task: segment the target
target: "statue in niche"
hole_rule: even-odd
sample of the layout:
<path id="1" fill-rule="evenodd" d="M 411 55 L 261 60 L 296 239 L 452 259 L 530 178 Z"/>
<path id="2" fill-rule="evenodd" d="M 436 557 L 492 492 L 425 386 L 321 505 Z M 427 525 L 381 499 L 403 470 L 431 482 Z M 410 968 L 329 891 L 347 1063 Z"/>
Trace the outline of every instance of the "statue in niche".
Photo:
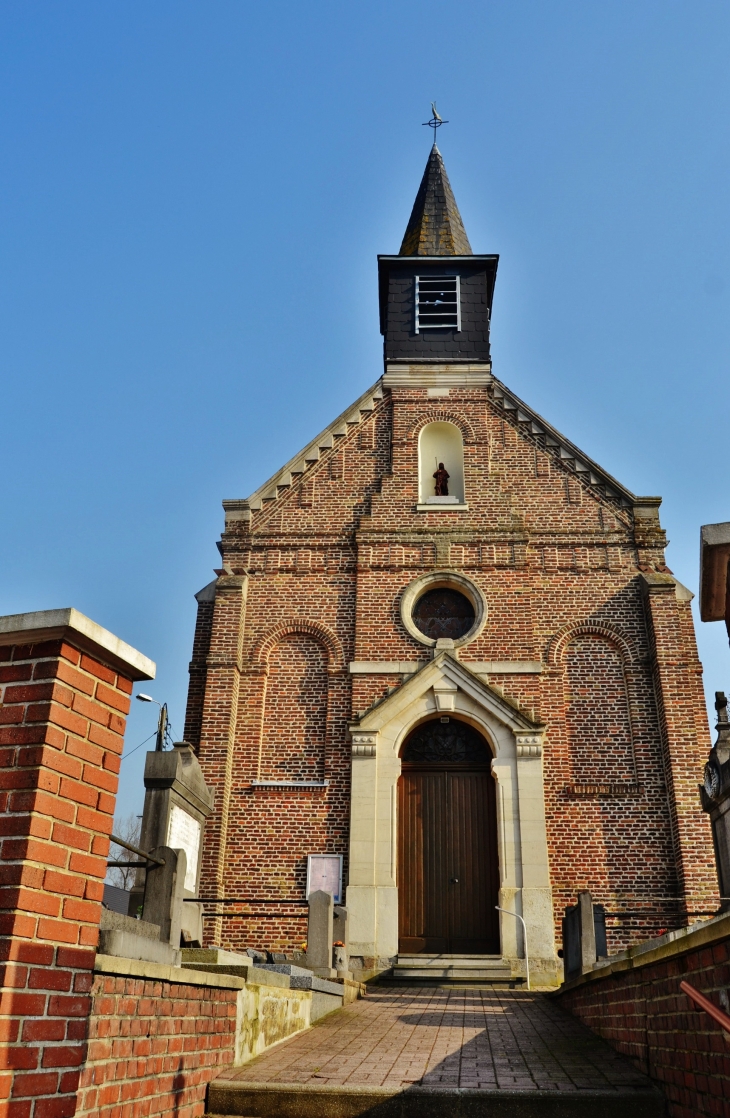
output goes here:
<path id="1" fill-rule="evenodd" d="M 435 480 L 435 487 L 434 492 L 435 496 L 448 496 L 448 480 L 450 476 L 444 467 L 443 462 L 439 462 L 438 467 L 433 476 Z"/>

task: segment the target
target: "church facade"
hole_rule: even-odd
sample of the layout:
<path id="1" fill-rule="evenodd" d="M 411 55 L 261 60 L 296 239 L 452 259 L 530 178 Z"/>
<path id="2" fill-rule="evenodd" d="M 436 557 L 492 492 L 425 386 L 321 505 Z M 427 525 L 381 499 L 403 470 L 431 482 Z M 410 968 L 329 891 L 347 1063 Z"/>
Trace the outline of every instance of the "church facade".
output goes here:
<path id="1" fill-rule="evenodd" d="M 352 964 L 361 975 L 385 969 L 400 955 L 480 955 L 500 957 L 516 976 L 524 974 L 524 941 L 516 913 L 525 921 L 533 977 L 556 981 L 562 912 L 584 888 L 606 907 L 609 951 L 717 906 L 712 840 L 696 792 L 710 741 L 688 592 L 666 568 L 658 497 L 636 497 L 497 380 L 491 365 L 489 328 L 498 257 L 472 253 L 440 154 L 433 146 L 399 255 L 379 257 L 380 325 L 384 338 L 384 372 L 358 400 L 246 500 L 226 500 L 218 577 L 199 594 L 185 737 L 193 744 L 217 800 L 206 829 L 201 896 L 222 898 L 217 917 L 205 921 L 210 942 L 291 949 L 306 939 L 306 890 L 323 872 L 348 908 Z"/>

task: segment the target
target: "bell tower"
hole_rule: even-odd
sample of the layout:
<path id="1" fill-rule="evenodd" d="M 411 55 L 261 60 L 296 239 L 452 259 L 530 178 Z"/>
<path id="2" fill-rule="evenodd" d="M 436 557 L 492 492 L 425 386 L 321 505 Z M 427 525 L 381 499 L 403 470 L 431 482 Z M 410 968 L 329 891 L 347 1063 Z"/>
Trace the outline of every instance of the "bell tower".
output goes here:
<path id="1" fill-rule="evenodd" d="M 472 251 L 439 150 L 433 144 L 398 256 L 379 255 L 380 330 L 384 337 L 385 373 L 402 374 L 408 369 L 408 382 L 419 371 L 434 371 L 433 366 L 469 365 L 472 372 L 490 373 L 490 317 L 498 260 L 498 255 L 475 255 Z"/>

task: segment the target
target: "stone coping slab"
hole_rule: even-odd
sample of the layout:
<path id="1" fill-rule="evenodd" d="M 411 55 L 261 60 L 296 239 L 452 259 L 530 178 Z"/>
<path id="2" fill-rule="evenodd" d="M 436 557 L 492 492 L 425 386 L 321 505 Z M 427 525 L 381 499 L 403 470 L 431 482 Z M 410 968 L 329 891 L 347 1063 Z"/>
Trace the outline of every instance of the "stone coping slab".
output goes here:
<path id="1" fill-rule="evenodd" d="M 254 965 L 253 960 L 247 955 L 218 948 L 182 948 L 182 963 L 189 965 L 199 965 L 203 964 L 221 966 L 230 965 L 240 967 L 249 967 Z"/>
<path id="2" fill-rule="evenodd" d="M 165 964 L 111 956 L 97 953 L 93 972 L 112 975 L 171 982 L 176 984 L 205 986 L 230 989 L 243 989 L 247 983 L 244 978 L 228 974 L 204 972 L 188 968 L 171 966 Z"/>
<path id="3" fill-rule="evenodd" d="M 598 962 L 583 974 L 565 982 L 553 993 L 555 997 L 589 982 L 600 980 L 612 974 L 618 974 L 652 965 L 676 957 L 730 938 L 730 913 L 724 913 L 711 919 L 669 932 L 662 936 L 653 938 Z"/>
<path id="4" fill-rule="evenodd" d="M 303 977 L 307 976 L 311 977 L 313 973 L 311 969 L 290 963 L 283 963 L 263 964 L 259 964 L 261 969 L 268 970 L 283 974 Z"/>
<path id="5" fill-rule="evenodd" d="M 318 992 L 330 994 L 342 998 L 344 995 L 343 986 L 335 981 L 324 979 L 310 973 L 309 975 L 291 975 L 289 979 L 291 988 L 294 989 L 310 989 Z"/>
<path id="6" fill-rule="evenodd" d="M 5 645 L 12 643 L 36 643 L 73 634 L 75 639 L 82 647 L 119 670 L 135 681 L 154 679 L 156 672 L 155 663 L 131 646 L 74 608 L 67 608 L 0 616 L 0 644 Z"/>
<path id="7" fill-rule="evenodd" d="M 288 975 L 266 970 L 254 964 L 250 966 L 243 966 L 228 964 L 223 965 L 213 964 L 209 965 L 201 963 L 195 964 L 182 962 L 183 969 L 190 969 L 217 975 L 231 975 L 240 978 L 245 984 L 264 985 L 272 987 L 291 988 L 290 980 Z"/>

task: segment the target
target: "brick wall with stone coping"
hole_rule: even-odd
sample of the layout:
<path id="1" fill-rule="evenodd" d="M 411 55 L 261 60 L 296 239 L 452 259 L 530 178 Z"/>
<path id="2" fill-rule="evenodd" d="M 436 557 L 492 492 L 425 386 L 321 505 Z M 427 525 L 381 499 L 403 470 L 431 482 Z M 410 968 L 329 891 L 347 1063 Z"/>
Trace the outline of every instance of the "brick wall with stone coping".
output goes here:
<path id="1" fill-rule="evenodd" d="M 557 994 L 561 1004 L 649 1075 L 667 1095 L 670 1118 L 730 1118 L 730 1037 L 679 989 L 684 979 L 726 1012 L 730 984 L 730 913 L 721 917 L 638 945 L 564 985 Z"/>
<path id="2" fill-rule="evenodd" d="M 70 1118 L 74 1115 L 138 1118 L 152 1114 L 196 1118 L 204 1113 L 207 1084 L 224 1066 L 247 1058 L 310 1023 L 312 992 L 257 985 L 235 975 L 210 973 L 100 955 L 96 950 L 125 723 L 134 681 L 155 676 L 152 662 L 73 609 L 0 618 L 0 1074 L 0 1118 Z"/>
<path id="3" fill-rule="evenodd" d="M 88 1054 L 80 1078 L 76 1116 L 141 1118 L 151 1114 L 181 1118 L 198 1118 L 205 1113 L 205 1099 L 209 1081 L 235 1059 L 238 990 L 246 984 L 241 978 L 184 972 L 179 968 L 99 956 L 90 994 L 91 1008 L 88 1025 Z"/>
<path id="4" fill-rule="evenodd" d="M 85 1060 L 90 994 L 126 717 L 134 680 L 153 678 L 156 667 L 142 655 L 72 608 L 0 618 L 0 976 L 0 1113 L 11 1118 L 65 1118 L 74 1114 L 80 1069 Z"/>

